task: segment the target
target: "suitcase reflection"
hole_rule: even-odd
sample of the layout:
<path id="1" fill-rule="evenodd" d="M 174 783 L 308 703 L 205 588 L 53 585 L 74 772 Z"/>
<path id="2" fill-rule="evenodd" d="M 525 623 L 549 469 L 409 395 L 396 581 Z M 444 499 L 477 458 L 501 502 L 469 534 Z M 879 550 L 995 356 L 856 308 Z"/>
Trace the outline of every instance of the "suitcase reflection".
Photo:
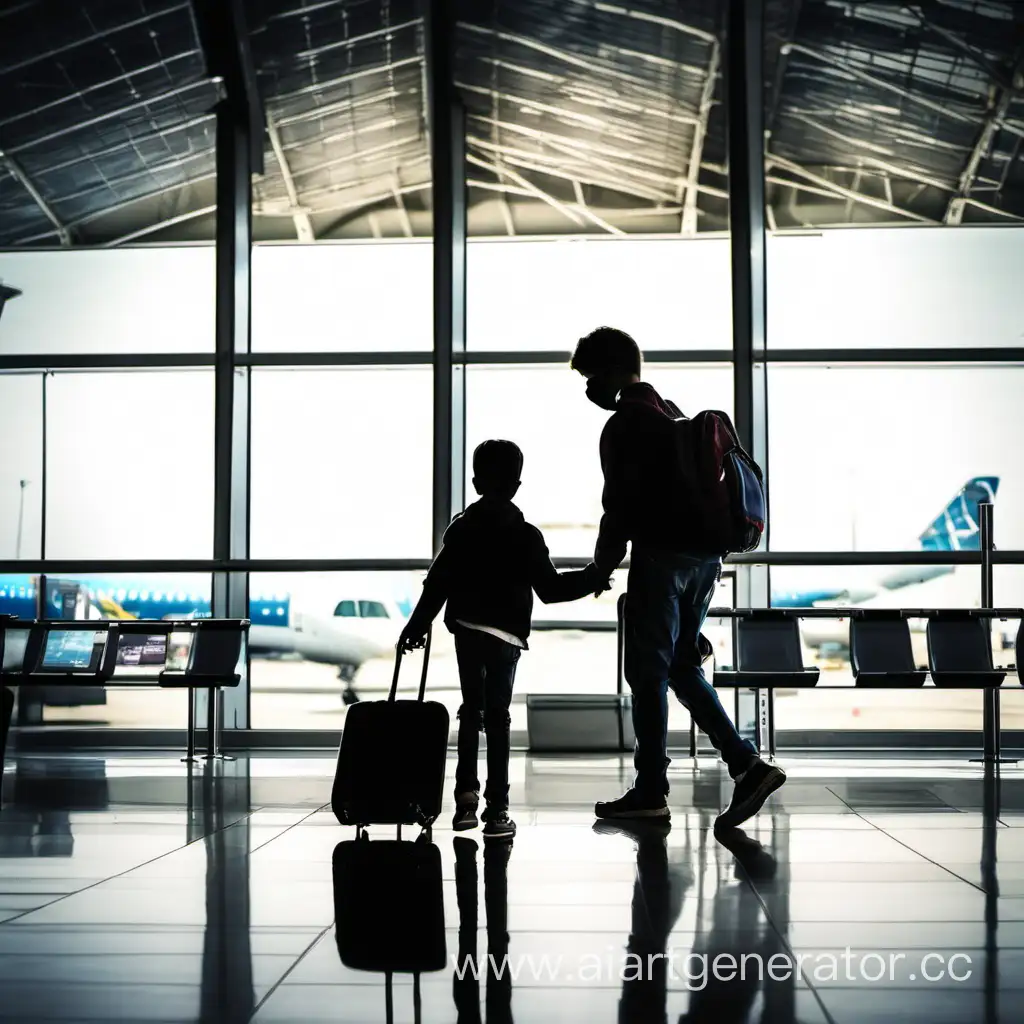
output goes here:
<path id="1" fill-rule="evenodd" d="M 447 952 L 441 851 L 425 831 L 415 840 L 371 840 L 364 831 L 355 839 L 339 843 L 332 855 L 337 947 L 342 964 L 351 969 L 385 974 L 386 1021 L 391 1024 L 394 1019 L 392 982 L 394 973 L 413 975 L 414 1021 L 421 1021 L 420 974 L 453 968 L 453 995 L 459 1024 L 511 1024 L 511 976 L 503 969 L 508 951 L 507 868 L 514 843 L 485 843 L 482 856 L 487 937 L 487 953 L 481 958 L 478 949 L 479 893 L 479 844 L 466 836 L 453 838 L 458 915 L 458 954 L 450 960 Z M 480 981 L 485 980 L 486 1019 L 481 1014 Z"/>

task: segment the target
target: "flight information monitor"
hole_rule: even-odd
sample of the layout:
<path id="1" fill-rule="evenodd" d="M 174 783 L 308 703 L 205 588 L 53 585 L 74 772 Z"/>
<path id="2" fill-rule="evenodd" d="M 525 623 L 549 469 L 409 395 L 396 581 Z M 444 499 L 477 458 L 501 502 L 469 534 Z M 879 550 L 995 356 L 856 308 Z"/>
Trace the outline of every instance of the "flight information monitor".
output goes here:
<path id="1" fill-rule="evenodd" d="M 97 672 L 108 633 L 85 629 L 52 629 L 47 632 L 39 667 L 43 671 L 68 672 Z"/>
<path id="2" fill-rule="evenodd" d="M 167 634 L 153 634 L 132 633 L 120 635 L 116 659 L 116 666 L 149 667 L 164 666 L 167 656 Z"/>

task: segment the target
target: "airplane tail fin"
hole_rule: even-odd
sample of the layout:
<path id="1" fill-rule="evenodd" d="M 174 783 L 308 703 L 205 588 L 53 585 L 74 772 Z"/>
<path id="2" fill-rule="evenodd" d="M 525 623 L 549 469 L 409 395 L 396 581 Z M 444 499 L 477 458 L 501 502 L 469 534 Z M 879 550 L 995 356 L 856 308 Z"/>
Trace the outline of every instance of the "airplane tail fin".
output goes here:
<path id="1" fill-rule="evenodd" d="M 979 504 L 986 502 L 994 502 L 999 484 L 999 478 L 990 476 L 971 478 L 921 535 L 919 539 L 923 550 L 942 551 L 980 551 L 980 521 Z"/>

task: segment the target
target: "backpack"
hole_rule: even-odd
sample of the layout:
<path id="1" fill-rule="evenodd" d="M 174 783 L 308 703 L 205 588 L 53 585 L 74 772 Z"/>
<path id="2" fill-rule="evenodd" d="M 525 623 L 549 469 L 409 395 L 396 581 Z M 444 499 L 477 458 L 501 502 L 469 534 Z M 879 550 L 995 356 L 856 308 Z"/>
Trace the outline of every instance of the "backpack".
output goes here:
<path id="1" fill-rule="evenodd" d="M 765 528 L 766 508 L 762 471 L 742 446 L 729 416 L 720 411 L 708 410 L 687 419 L 673 403 L 667 403 L 675 416 L 671 419 L 676 452 L 687 502 L 694 511 L 697 531 L 694 541 L 702 549 L 721 554 L 752 551 L 758 547 Z"/>

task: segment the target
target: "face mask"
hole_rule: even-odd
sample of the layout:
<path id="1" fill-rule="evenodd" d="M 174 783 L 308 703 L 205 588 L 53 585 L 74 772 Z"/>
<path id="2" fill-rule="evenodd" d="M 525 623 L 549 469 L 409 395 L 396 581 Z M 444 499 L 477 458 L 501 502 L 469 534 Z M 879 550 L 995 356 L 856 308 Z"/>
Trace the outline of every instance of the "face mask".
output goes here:
<path id="1" fill-rule="evenodd" d="M 605 410 L 612 411 L 616 410 L 616 401 L 619 390 L 606 377 L 592 377 L 587 381 L 586 390 L 586 396 L 592 403 Z"/>

